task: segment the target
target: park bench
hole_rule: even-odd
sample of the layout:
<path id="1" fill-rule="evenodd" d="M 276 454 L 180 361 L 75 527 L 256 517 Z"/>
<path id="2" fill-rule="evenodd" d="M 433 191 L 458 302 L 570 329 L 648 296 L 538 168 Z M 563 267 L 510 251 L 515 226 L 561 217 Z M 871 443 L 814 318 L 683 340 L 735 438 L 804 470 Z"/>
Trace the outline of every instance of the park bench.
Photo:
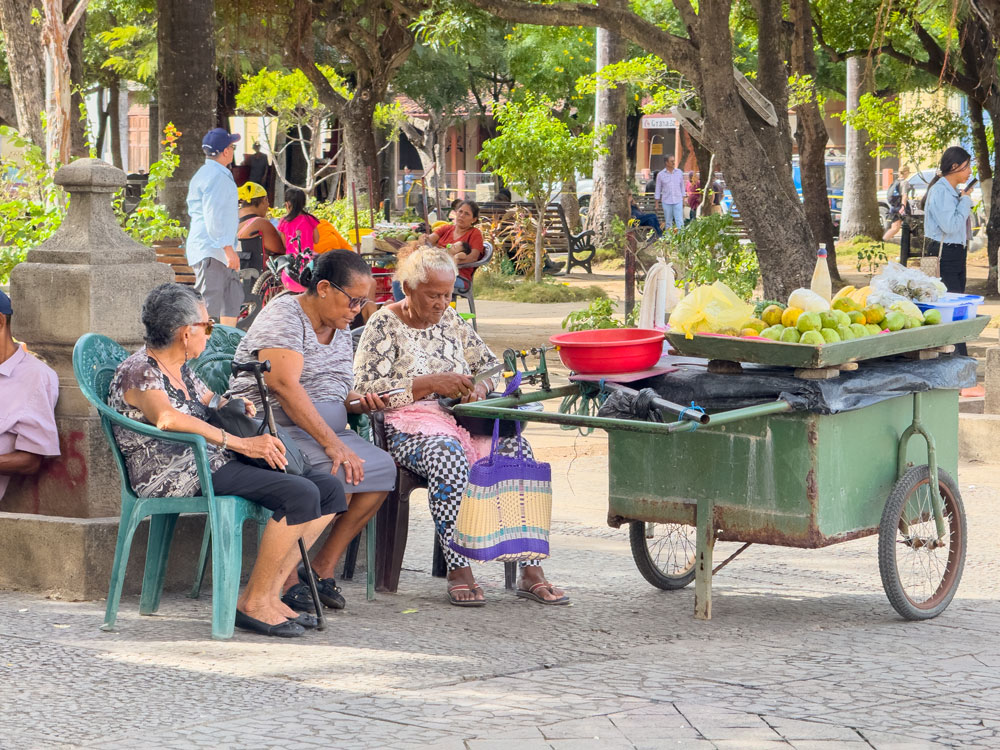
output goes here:
<path id="1" fill-rule="evenodd" d="M 549 254 L 567 254 L 566 272 L 577 266 L 585 269 L 587 273 L 592 273 L 591 264 L 596 248 L 592 240 L 594 233 L 591 229 L 575 234 L 570 229 L 562 205 L 558 203 L 549 203 L 546 208 L 543 218 L 543 250 Z M 484 202 L 480 206 L 480 222 L 488 231 L 499 251 L 506 253 L 512 249 L 510 242 L 504 242 L 501 234 L 514 225 L 514 209 L 519 208 L 528 210 L 533 219 L 537 216 L 533 204 L 525 202 L 509 203 Z"/>
<path id="2" fill-rule="evenodd" d="M 156 260 L 172 267 L 175 275 L 175 282 L 192 286 L 195 282 L 195 275 L 193 270 L 187 263 L 185 249 L 178 241 L 167 240 L 154 245 Z"/>

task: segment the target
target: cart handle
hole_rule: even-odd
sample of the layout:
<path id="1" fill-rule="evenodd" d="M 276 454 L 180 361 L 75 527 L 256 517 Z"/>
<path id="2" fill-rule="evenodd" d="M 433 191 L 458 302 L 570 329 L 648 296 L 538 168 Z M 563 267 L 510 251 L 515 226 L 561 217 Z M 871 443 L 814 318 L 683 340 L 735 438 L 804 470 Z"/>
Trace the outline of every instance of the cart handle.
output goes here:
<path id="1" fill-rule="evenodd" d="M 684 419 L 669 424 L 634 420 L 518 410 L 517 406 L 546 400 L 552 398 L 560 398 L 580 392 L 575 384 L 529 394 L 491 399 L 457 405 L 452 409 L 456 414 L 492 419 L 507 419 L 522 422 L 535 422 L 612 430 L 618 430 L 648 434 L 659 434 L 694 431 L 701 423 Z M 718 413 L 711 416 L 711 425 L 725 424 L 755 417 L 792 411 L 791 405 L 782 399 L 772 402 Z"/>

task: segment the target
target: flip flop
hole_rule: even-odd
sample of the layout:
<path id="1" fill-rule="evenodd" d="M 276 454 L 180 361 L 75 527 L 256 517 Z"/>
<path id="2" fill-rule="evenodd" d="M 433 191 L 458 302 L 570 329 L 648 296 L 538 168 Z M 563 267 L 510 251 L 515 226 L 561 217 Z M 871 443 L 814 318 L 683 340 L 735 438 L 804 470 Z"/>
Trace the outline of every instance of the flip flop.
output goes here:
<path id="1" fill-rule="evenodd" d="M 481 607 L 485 605 L 485 599 L 481 600 L 461 600 L 454 597 L 452 592 L 461 591 L 482 591 L 481 587 L 477 585 L 471 586 L 464 584 L 457 584 L 447 589 L 448 599 L 451 605 L 462 607 Z"/>
<path id="2" fill-rule="evenodd" d="M 515 595 L 520 598 L 524 598 L 545 605 L 566 605 L 570 603 L 570 599 L 567 594 L 559 598 L 550 600 L 538 595 L 535 590 L 542 587 L 554 588 L 549 582 L 543 581 L 533 585 L 527 590 L 518 588 Z"/>

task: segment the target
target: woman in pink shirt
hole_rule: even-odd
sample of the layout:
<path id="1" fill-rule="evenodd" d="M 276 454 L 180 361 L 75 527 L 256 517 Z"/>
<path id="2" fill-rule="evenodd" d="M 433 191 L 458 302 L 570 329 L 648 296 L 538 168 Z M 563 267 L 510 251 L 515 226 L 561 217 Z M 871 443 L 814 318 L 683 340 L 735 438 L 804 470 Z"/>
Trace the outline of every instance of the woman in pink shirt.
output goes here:
<path id="1" fill-rule="evenodd" d="M 311 253 L 318 239 L 318 230 L 319 220 L 311 214 L 305 211 L 306 195 L 302 190 L 295 188 L 286 189 L 285 200 L 286 215 L 280 220 L 277 229 L 284 235 L 286 248 L 291 252 L 306 250 Z"/>

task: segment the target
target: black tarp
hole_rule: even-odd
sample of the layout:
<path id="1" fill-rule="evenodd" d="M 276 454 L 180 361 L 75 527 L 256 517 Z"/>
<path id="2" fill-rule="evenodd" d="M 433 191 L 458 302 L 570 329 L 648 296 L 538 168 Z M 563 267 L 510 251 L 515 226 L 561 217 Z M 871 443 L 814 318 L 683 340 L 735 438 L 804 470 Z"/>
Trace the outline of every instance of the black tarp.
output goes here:
<path id="1" fill-rule="evenodd" d="M 842 372 L 838 377 L 826 380 L 805 380 L 794 377 L 792 369 L 744 364 L 742 374 L 727 375 L 707 373 L 706 362 L 685 358 L 676 362 L 680 370 L 629 384 L 635 390 L 650 388 L 661 398 L 686 406 L 693 403 L 711 413 L 746 407 L 781 399 L 788 401 L 796 411 L 809 411 L 821 414 L 831 414 L 859 409 L 902 395 L 935 389 L 958 389 L 973 386 L 976 382 L 976 360 L 965 356 L 945 355 L 933 360 L 915 360 L 891 358 L 861 362 L 858 370 Z M 626 418 L 649 418 L 634 413 L 631 398 L 614 393 L 601 408 L 599 416 Z"/>

